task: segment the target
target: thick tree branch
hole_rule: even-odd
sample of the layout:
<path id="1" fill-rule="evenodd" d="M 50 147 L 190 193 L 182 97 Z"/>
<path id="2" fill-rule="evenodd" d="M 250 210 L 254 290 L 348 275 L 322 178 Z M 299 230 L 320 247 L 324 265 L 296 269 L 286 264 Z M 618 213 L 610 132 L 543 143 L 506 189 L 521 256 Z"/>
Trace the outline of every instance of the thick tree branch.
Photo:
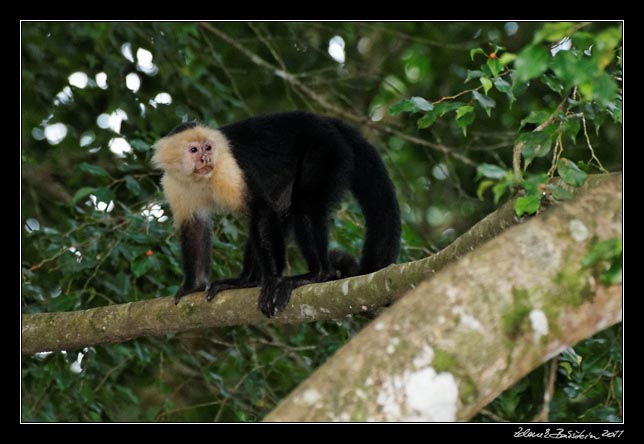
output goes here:
<path id="1" fill-rule="evenodd" d="M 389 303 L 454 260 L 474 250 L 480 245 L 516 223 L 513 210 L 513 201 L 509 201 L 498 210 L 483 219 L 441 252 L 415 262 L 393 265 L 376 273 L 328 283 L 307 286 L 296 289 L 287 309 L 268 321 L 256 308 L 258 289 L 239 290 L 222 292 L 213 302 L 207 303 L 203 294 L 197 293 L 184 297 L 179 305 L 175 307 L 172 296 L 161 298 L 72 312 L 26 314 L 22 315 L 22 354 L 31 354 L 41 351 L 70 350 L 105 343 L 116 343 L 147 335 L 153 336 L 204 328 L 258 323 L 262 322 L 291 323 L 311 322 L 317 320 L 342 318 L 348 314 L 369 311 Z M 621 178 L 621 174 L 590 176 L 584 188 L 591 187 Z"/>
<path id="2" fill-rule="evenodd" d="M 567 347 L 620 321 L 622 317 L 621 285 L 603 286 L 598 277 L 602 270 L 582 267 L 582 261 L 595 242 L 620 237 L 622 232 L 621 175 L 611 175 L 602 183 L 596 183 L 571 201 L 551 209 L 523 224 L 512 227 L 467 255 L 455 261 L 405 295 L 357 335 L 305 381 L 266 417 L 265 421 L 463 421 L 470 418 L 502 392 L 539 365 L 557 355 Z"/>

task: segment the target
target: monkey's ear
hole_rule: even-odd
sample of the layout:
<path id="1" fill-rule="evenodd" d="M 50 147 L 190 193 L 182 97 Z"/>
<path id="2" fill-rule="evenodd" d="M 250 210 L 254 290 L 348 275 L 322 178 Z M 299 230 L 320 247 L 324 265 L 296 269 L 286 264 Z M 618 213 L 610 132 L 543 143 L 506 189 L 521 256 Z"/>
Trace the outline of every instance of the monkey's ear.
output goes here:
<path id="1" fill-rule="evenodd" d="M 189 129 L 196 127 L 199 123 L 195 120 L 191 120 L 193 121 L 184 122 L 180 124 L 170 131 L 165 137 L 168 137 L 182 132 Z"/>

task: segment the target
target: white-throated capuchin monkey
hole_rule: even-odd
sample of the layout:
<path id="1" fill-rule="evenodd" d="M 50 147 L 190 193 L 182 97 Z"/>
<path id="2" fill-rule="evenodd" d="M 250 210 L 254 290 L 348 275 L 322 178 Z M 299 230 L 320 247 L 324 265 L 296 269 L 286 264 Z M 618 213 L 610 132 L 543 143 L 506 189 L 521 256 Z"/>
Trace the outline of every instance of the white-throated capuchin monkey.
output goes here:
<path id="1" fill-rule="evenodd" d="M 393 184 L 376 150 L 355 130 L 339 120 L 304 112 L 285 112 L 254 117 L 215 129 L 193 122 L 182 123 L 154 145 L 153 164 L 164 171 L 162 186 L 180 234 L 184 280 L 175 297 L 176 304 L 185 293 L 207 290 L 208 301 L 222 290 L 261 286 L 258 309 L 268 317 L 287 306 L 293 289 L 299 286 L 375 271 L 395 262 L 398 256 L 401 232 L 400 213 Z M 210 282 L 212 244 L 212 212 L 247 213 L 250 218 L 249 236 L 245 247 L 242 271 L 239 277 Z M 365 217 L 366 236 L 359 266 L 351 256 L 338 250 L 328 251 L 328 220 L 330 212 L 346 190 L 350 190 L 356 198 Z M 292 230 L 309 269 L 308 273 L 295 276 L 282 276 L 285 265 L 285 239 Z"/>

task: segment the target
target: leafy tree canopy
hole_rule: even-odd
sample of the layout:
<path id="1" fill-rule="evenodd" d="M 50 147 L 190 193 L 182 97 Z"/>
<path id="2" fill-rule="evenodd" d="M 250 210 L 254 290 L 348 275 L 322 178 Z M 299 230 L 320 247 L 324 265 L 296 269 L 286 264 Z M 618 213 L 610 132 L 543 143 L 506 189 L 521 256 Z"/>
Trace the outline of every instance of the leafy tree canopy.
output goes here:
<path id="1" fill-rule="evenodd" d="M 403 216 L 403 241 L 399 263 L 419 259 L 443 248 L 513 193 L 521 194 L 514 207 L 518 218 L 537 213 L 548 199 L 567 200 L 570 194 L 551 180 L 557 176 L 570 185 L 581 186 L 589 173 L 622 170 L 622 30 L 619 22 L 361 23 L 324 22 L 284 23 L 136 23 L 22 22 L 22 134 L 22 308 L 24 313 L 66 311 L 172 295 L 180 282 L 179 247 L 159 185 L 160 173 L 150 168 L 151 144 L 183 120 L 197 119 L 214 126 L 261 113 L 299 109 L 340 117 L 357 127 L 378 147 L 396 184 Z M 370 320 L 355 316 L 336 321 L 292 326 L 246 326 L 135 340 L 127 343 L 24 357 L 22 364 L 22 420 L 27 421 L 256 421 Z M 559 358 L 550 417 L 552 421 L 619 421 L 621 413 L 621 324 L 566 351 Z M 544 365 L 501 396 L 476 417 L 481 421 L 529 421 L 539 415 L 550 368 Z M 237 274 L 245 238 L 244 221 L 226 215 L 215 220 L 213 277 Z M 332 245 L 357 255 L 362 245 L 363 222 L 355 201 L 347 199 L 333 216 Z M 603 266 L 602 281 L 621 282 L 621 240 L 614 240 L 588 255 L 588 266 Z M 292 249 L 287 272 L 302 272 L 304 264 Z"/>

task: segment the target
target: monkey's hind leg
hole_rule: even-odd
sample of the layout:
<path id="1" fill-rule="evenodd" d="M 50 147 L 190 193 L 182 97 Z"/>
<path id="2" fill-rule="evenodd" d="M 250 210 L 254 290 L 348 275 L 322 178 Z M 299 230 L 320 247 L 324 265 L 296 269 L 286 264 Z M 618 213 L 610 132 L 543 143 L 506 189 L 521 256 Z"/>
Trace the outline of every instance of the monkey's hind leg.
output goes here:
<path id="1" fill-rule="evenodd" d="M 331 265 L 328 250 L 328 232 L 326 211 L 323 209 L 317 212 L 299 213 L 294 216 L 294 231 L 298 245 L 311 272 L 294 276 L 283 277 L 267 283 L 263 287 L 259 302 L 259 308 L 266 316 L 270 317 L 274 315 L 276 311 L 280 311 L 287 307 L 290 300 L 292 291 L 296 288 L 305 285 L 330 281 L 338 278 L 335 270 Z"/>

